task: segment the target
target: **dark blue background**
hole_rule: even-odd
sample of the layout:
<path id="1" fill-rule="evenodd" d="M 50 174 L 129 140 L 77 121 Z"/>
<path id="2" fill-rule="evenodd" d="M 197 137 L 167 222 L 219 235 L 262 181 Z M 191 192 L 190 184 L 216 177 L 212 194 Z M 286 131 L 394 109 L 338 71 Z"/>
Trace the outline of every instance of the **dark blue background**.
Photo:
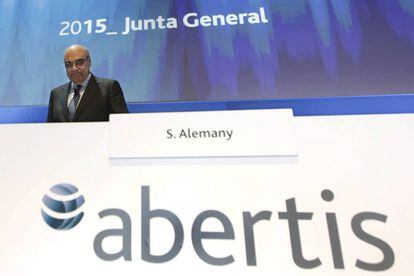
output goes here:
<path id="1" fill-rule="evenodd" d="M 383 113 L 400 113 L 413 112 L 414 70 L 414 0 L 389 1 L 385 0 L 259 0 L 255 1 L 239 0 L 111 0 L 105 1 L 91 0 L 51 1 L 0 0 L 0 122 L 44 122 L 50 89 L 67 81 L 62 62 L 62 53 L 67 46 L 76 43 L 84 44 L 91 49 L 92 70 L 96 75 L 120 80 L 131 112 L 260 108 L 293 108 L 295 115 Z M 160 17 L 176 17 L 180 23 L 177 29 L 138 31 L 125 36 L 120 35 L 88 34 L 83 30 L 79 35 L 59 36 L 62 21 L 68 21 L 107 18 L 108 29 L 122 31 L 125 16 L 135 20 Z M 179 20 L 191 11 L 203 15 L 257 12 L 262 6 L 270 22 L 266 24 L 187 28 Z"/>

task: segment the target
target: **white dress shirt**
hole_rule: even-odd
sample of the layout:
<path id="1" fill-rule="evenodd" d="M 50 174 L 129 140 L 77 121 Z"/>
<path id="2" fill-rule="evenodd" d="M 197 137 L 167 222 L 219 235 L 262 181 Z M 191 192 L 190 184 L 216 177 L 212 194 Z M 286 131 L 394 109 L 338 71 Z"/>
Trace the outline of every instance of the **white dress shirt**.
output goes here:
<path id="1" fill-rule="evenodd" d="M 89 74 L 85 81 L 81 84 L 82 86 L 79 92 L 80 93 L 80 97 L 78 103 L 76 107 L 78 106 L 81 100 L 87 86 L 91 77 L 91 73 L 89 73 Z M 74 84 L 76 83 L 71 82 L 71 89 L 67 99 L 67 106 L 69 107 L 70 104 L 74 96 L 74 90 L 77 85 L 78 84 Z"/>

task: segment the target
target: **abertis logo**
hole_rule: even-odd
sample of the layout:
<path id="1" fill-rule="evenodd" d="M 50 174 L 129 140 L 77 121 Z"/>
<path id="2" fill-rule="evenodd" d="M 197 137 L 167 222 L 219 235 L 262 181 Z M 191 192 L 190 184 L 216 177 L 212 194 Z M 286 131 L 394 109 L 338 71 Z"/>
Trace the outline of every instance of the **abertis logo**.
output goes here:
<path id="1" fill-rule="evenodd" d="M 79 209 L 85 201 L 83 196 L 79 194 L 79 189 L 70 184 L 62 183 L 63 184 L 58 184 L 49 189 L 51 191 L 43 196 L 42 201 L 44 206 L 41 210 L 41 213 L 44 220 L 49 226 L 57 230 L 68 230 L 74 227 L 82 220 L 84 213 Z"/>
<path id="2" fill-rule="evenodd" d="M 287 227 L 290 241 L 292 260 L 297 267 L 304 269 L 315 269 L 323 264 L 322 257 L 318 257 L 317 252 L 313 253 L 314 258 L 306 258 L 303 249 L 309 241 L 300 235 L 302 224 L 311 222 L 316 212 L 299 210 L 296 197 L 292 197 L 285 200 L 285 207 L 279 211 L 270 209 L 250 211 L 244 208 L 240 210 L 239 229 L 243 229 L 244 237 L 236 239 L 234 223 L 224 210 L 209 209 L 200 211 L 195 217 L 182 219 L 167 206 L 160 208 L 151 207 L 150 186 L 141 186 L 141 196 L 137 206 L 140 210 L 140 242 L 141 260 L 150 263 L 165 263 L 171 261 L 177 257 L 185 244 L 192 244 L 195 254 L 204 262 L 210 265 L 219 266 L 230 265 L 237 260 L 230 250 L 227 256 L 218 256 L 213 247 L 205 247 L 204 240 L 233 240 L 240 243 L 245 253 L 245 261 L 247 266 L 258 266 L 258 256 L 265 253 L 257 254 L 255 239 L 264 232 L 255 231 L 254 225 L 259 222 L 265 226 L 267 220 L 279 221 L 281 227 Z M 386 223 L 388 217 L 381 213 L 366 211 L 359 212 L 350 218 L 346 228 L 340 229 L 336 212 L 331 211 L 318 216 L 324 219 L 312 227 L 321 227 L 327 237 L 316 237 L 328 240 L 327 249 L 331 252 L 332 268 L 338 270 L 345 269 L 345 256 L 354 253 L 361 254 L 360 259 L 356 256 L 352 261 L 357 268 L 368 271 L 384 271 L 389 269 L 394 265 L 395 259 L 394 251 L 390 244 L 371 232 L 367 232 L 363 225 L 368 222 Z M 115 228 L 105 228 L 95 235 L 93 239 L 93 250 L 98 258 L 104 261 L 115 261 L 121 259 L 129 262 L 133 260 L 132 237 L 134 226 L 129 211 L 117 208 L 109 208 L 100 211 L 97 216 L 101 219 L 109 217 L 116 218 L 122 223 Z M 41 212 L 44 220 L 49 226 L 57 230 L 67 230 L 76 226 L 85 214 L 80 210 L 85 200 L 76 187 L 70 184 L 59 184 L 52 187 L 49 192 L 43 198 L 44 207 Z M 166 247 L 169 251 L 153 254 L 154 244 L 158 244 L 161 237 L 151 234 L 151 221 L 162 219 L 171 225 L 163 231 L 173 231 L 173 241 Z M 365 253 L 353 250 L 352 246 L 343 247 L 349 251 L 344 251 L 342 245 L 345 240 L 341 240 L 340 233 L 347 232 L 362 242 L 381 252 L 379 261 L 365 260 Z M 326 189 L 319 194 L 324 203 L 334 202 L 335 196 L 333 191 Z M 214 220 L 221 224 L 220 231 L 205 230 L 204 223 L 209 220 Z M 119 241 L 117 245 L 107 245 L 106 239 Z M 185 230 L 191 243 L 184 243 Z M 185 192 L 185 198 L 192 194 Z M 275 227 L 273 223 L 267 227 Z M 280 249 L 274 245 L 275 251 Z M 275 234 L 279 233 L 276 228 Z"/>

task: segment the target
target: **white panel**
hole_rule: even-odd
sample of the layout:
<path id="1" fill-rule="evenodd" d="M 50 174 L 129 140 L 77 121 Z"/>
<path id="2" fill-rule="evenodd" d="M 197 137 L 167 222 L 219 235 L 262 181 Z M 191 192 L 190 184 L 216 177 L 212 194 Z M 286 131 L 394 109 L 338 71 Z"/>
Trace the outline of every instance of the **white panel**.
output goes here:
<path id="1" fill-rule="evenodd" d="M 44 124 L 26 125 L 0 125 L 0 275 L 127 275 L 267 275 L 305 276 L 360 275 L 393 275 L 410 276 L 413 270 L 414 220 L 413 158 L 414 154 L 414 115 L 367 115 L 359 116 L 294 117 L 298 142 L 299 162 L 263 164 L 254 163 L 234 164 L 152 164 L 150 159 L 147 164 L 114 164 L 108 159 L 109 139 L 108 123 Z M 184 241 L 182 249 L 174 259 L 162 264 L 148 263 L 141 259 L 141 186 L 150 187 L 150 209 L 167 209 L 179 217 L 184 229 Z M 57 231 L 46 225 L 41 216 L 42 198 L 57 183 L 72 183 L 86 199 L 83 208 L 85 216 L 75 228 L 65 231 Z M 217 257 L 233 255 L 234 263 L 223 266 L 214 266 L 203 262 L 195 252 L 191 238 L 192 226 L 197 215 L 206 210 L 218 210 L 229 218 L 234 228 L 235 240 L 204 240 L 203 244 L 207 252 Z M 132 222 L 132 261 L 118 260 L 111 262 L 102 260 L 95 254 L 93 243 L 96 236 L 101 231 L 122 226 L 118 217 L 99 218 L 99 212 L 110 208 L 118 208 L 128 213 Z M 351 219 L 360 212 L 374 212 L 386 216 L 386 222 L 372 220 L 363 222 L 363 230 L 390 245 L 395 255 L 395 262 L 390 269 L 380 272 L 370 272 L 354 266 L 357 260 L 375 263 L 382 261 L 383 255 L 381 250 L 357 237 L 351 227 Z M 298 268 L 292 257 L 288 221 L 279 219 L 279 212 L 286 212 L 286 200 L 295 198 L 298 212 L 313 212 L 312 220 L 299 220 L 303 256 L 307 259 L 320 258 L 321 265 L 312 269 Z M 249 212 L 253 215 L 264 210 L 271 211 L 271 218 L 258 223 L 254 226 L 257 266 L 246 265 L 245 240 L 243 226 L 243 212 Z M 153 254 L 164 254 L 171 247 L 174 234 L 170 224 L 164 219 L 154 219 L 151 223 L 151 246 Z M 334 268 L 325 213 L 336 213 L 345 269 Z M 115 238 L 104 241 L 105 250 L 116 252 L 121 246 L 120 240 Z M 222 226 L 216 220 L 208 220 L 202 230 L 223 231 Z M 335 196 L 331 202 L 324 201 L 320 194 L 325 188 L 331 190 Z"/>

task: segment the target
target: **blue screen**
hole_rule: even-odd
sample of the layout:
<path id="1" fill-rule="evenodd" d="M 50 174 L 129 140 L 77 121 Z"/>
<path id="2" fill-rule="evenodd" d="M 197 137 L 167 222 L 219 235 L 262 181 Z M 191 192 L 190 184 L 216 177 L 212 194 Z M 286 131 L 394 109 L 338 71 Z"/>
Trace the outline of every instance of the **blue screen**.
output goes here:
<path id="1" fill-rule="evenodd" d="M 243 99 L 290 99 L 324 97 L 399 94 L 414 93 L 414 0 L 228 0 L 80 0 L 63 1 L 41 0 L 0 0 L 0 106 L 44 105 L 48 103 L 51 89 L 68 81 L 63 64 L 63 51 L 72 44 L 83 44 L 89 48 L 92 62 L 92 71 L 95 75 L 120 80 L 127 102 L 201 101 Z"/>

